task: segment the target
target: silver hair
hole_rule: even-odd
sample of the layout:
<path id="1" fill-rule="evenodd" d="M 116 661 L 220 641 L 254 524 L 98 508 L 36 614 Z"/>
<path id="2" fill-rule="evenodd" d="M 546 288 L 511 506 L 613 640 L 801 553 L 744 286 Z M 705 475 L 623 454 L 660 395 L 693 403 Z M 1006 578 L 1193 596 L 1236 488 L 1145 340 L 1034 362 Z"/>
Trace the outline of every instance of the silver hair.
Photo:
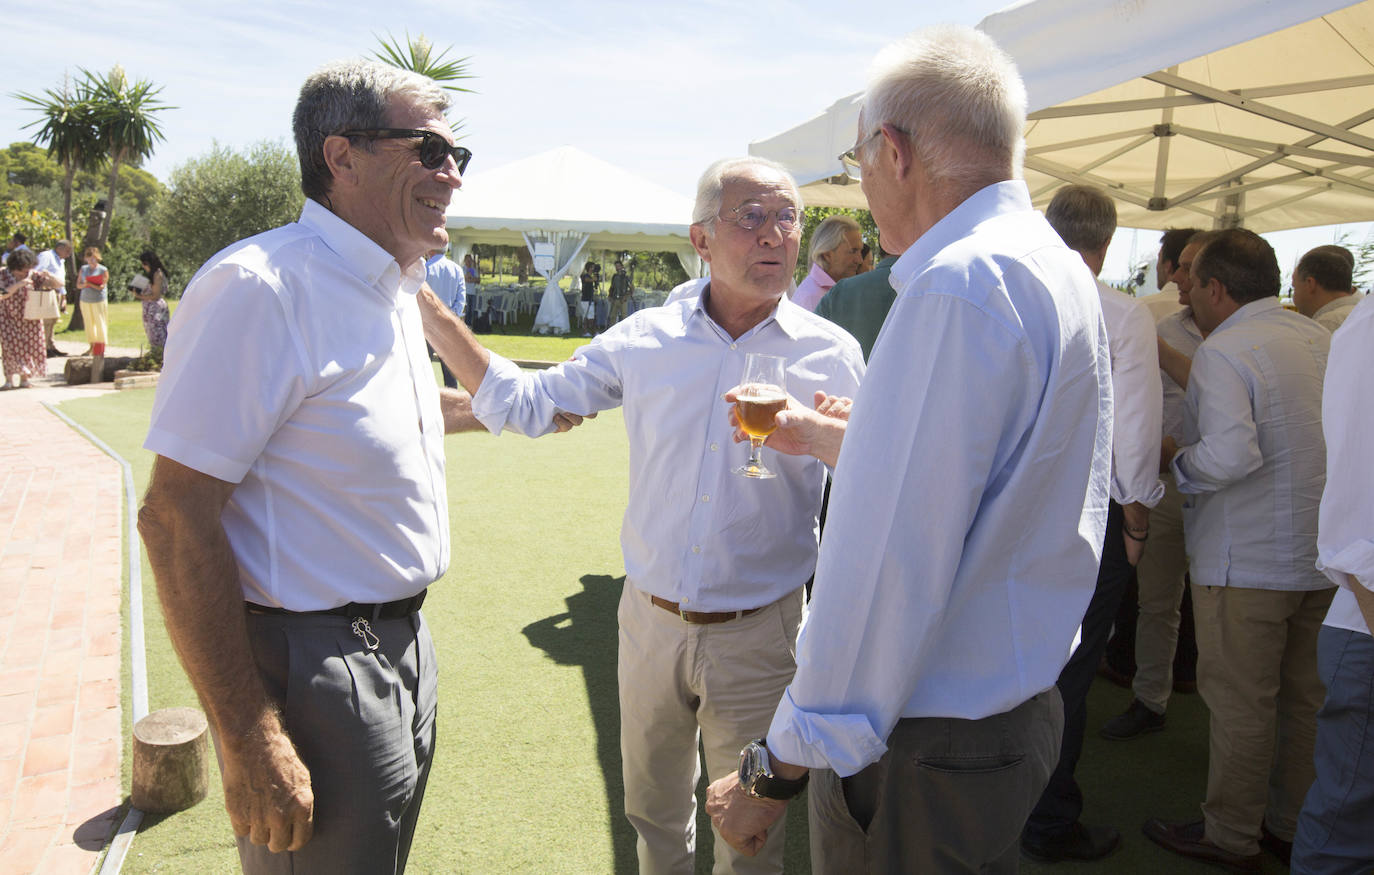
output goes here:
<path id="1" fill-rule="evenodd" d="M 1060 187 L 1045 210 L 1046 220 L 1072 250 L 1085 253 L 1097 253 L 1109 244 L 1117 226 L 1117 214 L 1114 202 L 1102 189 L 1093 186 L 1073 184 Z"/>
<path id="2" fill-rule="evenodd" d="M 1013 61 L 988 35 L 965 26 L 941 25 L 920 30 L 881 50 L 872 63 L 861 117 L 866 128 L 858 133 L 863 139 L 885 122 L 906 132 L 916 156 L 932 179 L 967 195 L 995 181 L 1020 177 L 1024 151 L 1024 129 L 1027 100 L 1025 86 Z"/>
<path id="3" fill-rule="evenodd" d="M 792 189 L 796 208 L 801 211 L 804 207 L 798 186 L 790 172 L 780 163 L 762 157 L 749 156 L 721 159 L 714 162 L 705 170 L 699 180 L 692 216 L 692 224 L 702 225 L 708 233 L 714 233 L 714 227 L 722 207 L 723 191 L 726 181 L 742 175 L 751 168 L 764 168 L 774 171 L 783 176 Z"/>
<path id="4" fill-rule="evenodd" d="M 346 130 L 390 127 L 388 116 L 395 102 L 407 102 L 442 115 L 451 107 L 447 93 L 431 78 L 379 62 L 359 59 L 331 62 L 316 70 L 302 85 L 293 116 L 293 133 L 300 165 L 302 190 L 306 196 L 318 200 L 326 200 L 333 180 L 323 154 L 325 138 Z"/>
<path id="5" fill-rule="evenodd" d="M 821 222 L 812 233 L 808 251 L 808 262 L 814 264 L 820 255 L 827 254 L 846 243 L 845 234 L 851 231 L 863 231 L 858 222 L 850 216 L 841 213 L 832 215 Z"/>

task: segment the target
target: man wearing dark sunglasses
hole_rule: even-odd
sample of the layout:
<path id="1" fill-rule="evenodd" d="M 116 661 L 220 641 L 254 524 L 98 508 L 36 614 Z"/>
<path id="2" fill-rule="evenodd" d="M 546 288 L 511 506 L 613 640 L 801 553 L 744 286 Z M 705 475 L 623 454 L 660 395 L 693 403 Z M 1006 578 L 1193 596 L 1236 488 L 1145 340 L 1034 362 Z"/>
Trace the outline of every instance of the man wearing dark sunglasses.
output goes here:
<path id="1" fill-rule="evenodd" d="M 451 558 L 442 435 L 474 425 L 463 394 L 436 389 L 415 297 L 425 281 L 424 254 L 446 246 L 445 210 L 472 155 L 452 142 L 446 92 L 428 78 L 369 61 L 329 64 L 309 77 L 299 94 L 293 124 L 306 202 L 299 221 L 243 241 L 211 258 L 188 287 L 166 346 L 167 379 L 158 392 L 146 447 L 158 454 L 140 522 L 172 641 L 207 713 L 220 755 L 228 811 L 244 872 L 399 872 L 404 869 L 429 770 L 435 736 L 436 677 L 433 642 L 419 609 L 428 585 L 443 575 Z"/>

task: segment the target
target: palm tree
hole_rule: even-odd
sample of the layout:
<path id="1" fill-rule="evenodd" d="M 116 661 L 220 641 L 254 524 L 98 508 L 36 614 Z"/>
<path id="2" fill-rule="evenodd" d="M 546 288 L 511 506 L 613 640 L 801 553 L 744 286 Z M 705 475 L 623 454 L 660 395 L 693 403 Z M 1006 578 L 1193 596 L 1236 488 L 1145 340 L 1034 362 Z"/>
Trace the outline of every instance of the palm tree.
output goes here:
<path id="1" fill-rule="evenodd" d="M 101 147 L 110 160 L 109 194 L 107 200 L 106 217 L 101 226 L 98 241 L 87 240 L 87 245 L 104 247 L 108 238 L 115 205 L 119 166 L 126 161 L 139 161 L 152 155 L 155 143 L 165 139 L 154 115 L 171 107 L 155 99 L 163 88 L 143 79 L 130 82 L 122 66 L 117 63 L 105 77 L 98 77 L 82 69 L 90 90 L 93 113 Z"/>
<path id="2" fill-rule="evenodd" d="M 73 239 L 72 204 L 72 191 L 75 174 L 80 170 L 96 168 L 103 163 L 105 157 L 93 117 L 89 83 L 79 80 L 74 86 L 65 76 L 60 90 L 46 89 L 41 96 L 18 92 L 12 96 L 28 104 L 42 116 L 24 127 L 42 126 L 34 135 L 34 143 L 46 145 L 48 154 L 64 168 L 63 186 L 65 233 L 68 240 Z"/>
<path id="3" fill-rule="evenodd" d="M 436 58 L 433 53 L 433 46 L 423 33 L 411 40 L 407 31 L 404 45 L 389 33 L 387 38 L 377 37 L 382 50 L 373 54 L 378 60 L 399 68 L 419 73 L 440 83 L 444 89 L 456 92 L 474 93 L 473 90 L 452 83 L 465 79 L 475 78 L 468 68 L 469 56 L 445 62 L 451 48 L 441 51 Z M 462 119 L 449 123 L 455 133 L 464 125 Z"/>

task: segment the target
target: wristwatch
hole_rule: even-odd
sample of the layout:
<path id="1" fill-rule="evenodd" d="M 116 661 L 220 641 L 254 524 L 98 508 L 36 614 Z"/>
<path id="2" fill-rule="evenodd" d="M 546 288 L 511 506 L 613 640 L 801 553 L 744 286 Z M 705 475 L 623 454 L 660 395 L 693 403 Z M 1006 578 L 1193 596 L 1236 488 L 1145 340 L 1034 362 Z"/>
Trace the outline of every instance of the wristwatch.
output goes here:
<path id="1" fill-rule="evenodd" d="M 749 742 L 743 749 L 740 756 L 739 781 L 746 793 L 752 797 L 777 800 L 788 800 L 796 796 L 806 787 L 809 777 L 809 772 L 798 779 L 788 780 L 776 776 L 772 772 L 765 739 L 760 738 Z"/>

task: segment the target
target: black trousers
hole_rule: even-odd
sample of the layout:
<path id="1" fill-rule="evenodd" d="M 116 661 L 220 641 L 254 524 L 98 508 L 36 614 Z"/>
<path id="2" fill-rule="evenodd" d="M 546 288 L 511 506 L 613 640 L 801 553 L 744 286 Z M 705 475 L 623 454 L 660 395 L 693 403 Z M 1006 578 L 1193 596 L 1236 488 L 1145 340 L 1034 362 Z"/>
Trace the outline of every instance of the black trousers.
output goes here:
<path id="1" fill-rule="evenodd" d="M 1073 775 L 1082 750 L 1086 721 L 1086 699 L 1107 643 L 1118 607 L 1131 575 L 1131 566 L 1127 560 L 1123 538 L 1123 514 L 1120 506 L 1113 500 L 1110 504 L 1102 554 L 1095 590 L 1084 617 L 1080 644 L 1060 674 L 1057 684 L 1064 702 L 1065 718 L 1059 761 L 1027 823 L 1024 834 L 1031 843 L 1046 842 L 1062 835 L 1079 820 L 1084 799 Z"/>

